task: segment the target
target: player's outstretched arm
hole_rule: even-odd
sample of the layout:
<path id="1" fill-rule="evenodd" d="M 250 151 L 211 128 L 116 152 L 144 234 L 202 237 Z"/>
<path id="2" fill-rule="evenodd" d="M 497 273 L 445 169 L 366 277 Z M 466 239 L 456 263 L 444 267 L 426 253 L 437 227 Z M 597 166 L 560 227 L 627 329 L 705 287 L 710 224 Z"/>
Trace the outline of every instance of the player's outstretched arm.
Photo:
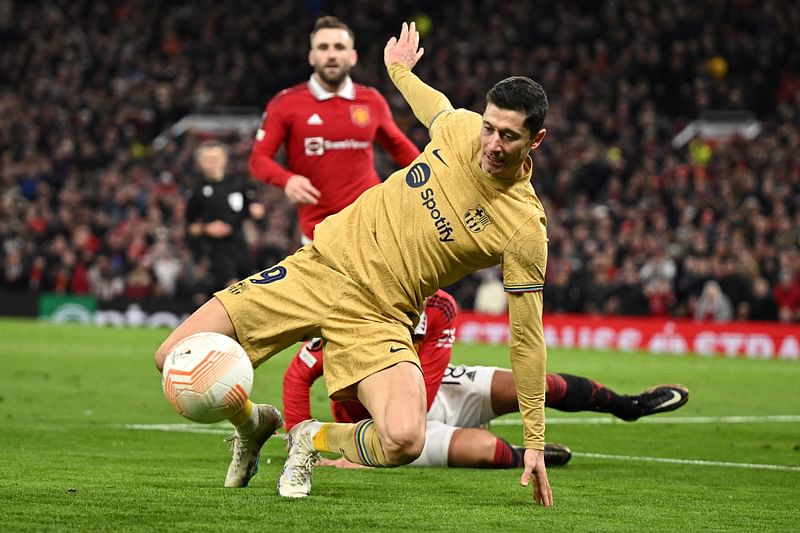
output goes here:
<path id="1" fill-rule="evenodd" d="M 533 494 L 534 503 L 538 503 L 546 507 L 553 506 L 553 499 L 552 492 L 547 475 L 544 458 L 544 453 L 542 450 L 530 449 L 526 449 L 524 457 L 524 470 L 520 480 L 522 486 L 527 487 L 531 479 L 534 481 Z"/>
<path id="2" fill-rule="evenodd" d="M 419 48 L 419 34 L 416 29 L 414 22 L 408 24 L 404 22 L 399 37 L 391 37 L 387 43 L 384 52 L 384 61 L 391 79 L 394 84 L 411 107 L 415 115 L 426 128 L 430 128 L 434 118 L 443 111 L 452 109 L 452 105 L 445 95 L 424 83 L 410 71 L 424 54 L 424 48 Z"/>

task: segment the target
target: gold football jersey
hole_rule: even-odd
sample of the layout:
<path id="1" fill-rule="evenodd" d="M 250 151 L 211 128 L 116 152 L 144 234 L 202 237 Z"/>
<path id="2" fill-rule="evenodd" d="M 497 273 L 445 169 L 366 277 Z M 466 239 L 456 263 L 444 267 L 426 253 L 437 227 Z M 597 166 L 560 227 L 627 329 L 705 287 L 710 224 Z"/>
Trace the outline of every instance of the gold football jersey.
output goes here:
<path id="1" fill-rule="evenodd" d="M 389 316 L 411 324 L 428 296 L 468 274 L 484 268 L 502 264 L 504 286 L 509 295 L 511 338 L 511 360 L 520 399 L 520 410 L 525 421 L 525 442 L 527 447 L 542 449 L 544 442 L 545 347 L 541 321 L 542 309 L 541 298 L 547 258 L 546 220 L 543 208 L 531 185 L 532 159 L 528 158 L 523 176 L 514 180 L 495 179 L 479 167 L 481 115 L 467 110 L 453 110 L 441 93 L 435 92 L 438 100 L 430 99 L 432 89 L 403 67 L 394 64 L 389 72 L 416 114 L 429 126 L 431 141 L 411 165 L 392 174 L 385 182 L 366 191 L 356 202 L 317 225 L 313 245 L 335 268 L 351 277 L 373 294 Z M 427 108 L 433 100 L 439 108 Z M 345 180 L 348 169 L 341 169 Z"/>

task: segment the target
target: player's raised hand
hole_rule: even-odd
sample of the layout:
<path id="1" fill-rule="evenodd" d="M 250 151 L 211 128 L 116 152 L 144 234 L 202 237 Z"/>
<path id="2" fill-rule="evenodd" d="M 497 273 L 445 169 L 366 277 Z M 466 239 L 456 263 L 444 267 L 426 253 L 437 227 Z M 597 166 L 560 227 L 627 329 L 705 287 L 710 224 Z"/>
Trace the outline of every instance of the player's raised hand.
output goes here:
<path id="1" fill-rule="evenodd" d="M 539 503 L 546 507 L 553 506 L 553 500 L 552 491 L 548 479 L 544 459 L 544 453 L 542 450 L 526 449 L 524 457 L 524 470 L 520 482 L 522 486 L 527 487 L 531 479 L 534 479 L 533 495 L 534 503 Z"/>
<path id="2" fill-rule="evenodd" d="M 416 29 L 415 22 L 408 23 L 403 22 L 400 35 L 399 37 L 391 37 L 386 44 L 384 51 L 384 62 L 387 67 L 394 63 L 400 63 L 411 69 L 412 69 L 424 53 L 424 48 L 419 48 L 419 42 L 420 38 L 419 33 Z"/>

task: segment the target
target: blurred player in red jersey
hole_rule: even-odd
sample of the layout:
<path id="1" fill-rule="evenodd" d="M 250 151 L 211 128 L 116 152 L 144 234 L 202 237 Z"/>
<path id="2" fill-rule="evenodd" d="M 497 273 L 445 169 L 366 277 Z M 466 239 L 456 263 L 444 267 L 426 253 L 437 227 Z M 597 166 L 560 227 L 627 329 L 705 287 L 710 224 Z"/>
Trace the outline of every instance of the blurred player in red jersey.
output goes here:
<path id="1" fill-rule="evenodd" d="M 250 172 L 258 179 L 284 189 L 288 199 L 297 206 L 304 243 L 313 239 L 314 227 L 325 218 L 351 204 L 362 192 L 380 182 L 374 167 L 373 141 L 377 140 L 401 168 L 412 162 L 419 152 L 415 145 L 402 133 L 393 119 L 387 101 L 373 88 L 354 83 L 348 74 L 357 62 L 353 30 L 336 18 L 328 16 L 317 20 L 310 36 L 309 64 L 315 69 L 309 80 L 279 92 L 268 104 L 250 156 Z M 286 146 L 287 168 L 282 167 L 273 158 L 282 144 Z"/>
<path id="2" fill-rule="evenodd" d="M 506 369 L 482 366 L 454 366 L 450 364 L 455 331 L 456 304 L 452 296 L 442 289 L 427 299 L 424 312 L 415 332 L 414 343 L 419 355 L 426 388 L 428 415 L 425 444 L 422 453 L 412 464 L 416 466 L 518 468 L 523 466 L 524 448 L 515 446 L 480 427 L 498 416 L 518 411 L 517 394 L 512 372 Z M 679 385 L 659 385 L 636 395 L 621 395 L 595 381 L 574 375 L 548 373 L 545 406 L 562 411 L 588 411 L 605 412 L 627 421 L 633 421 L 643 416 L 675 410 L 688 402 L 688 390 Z M 323 343 L 318 340 L 304 344 L 287 369 L 283 384 L 284 420 L 287 431 L 299 423 L 311 417 L 309 391 L 314 381 L 323 375 Z M 357 401 L 331 401 L 331 410 L 337 422 L 355 422 L 371 418 L 365 407 Z M 545 457 L 548 467 L 566 464 L 571 458 L 570 448 L 557 444 L 545 444 Z M 334 461 L 322 459 L 320 464 L 343 467 L 361 467 L 342 458 Z"/>

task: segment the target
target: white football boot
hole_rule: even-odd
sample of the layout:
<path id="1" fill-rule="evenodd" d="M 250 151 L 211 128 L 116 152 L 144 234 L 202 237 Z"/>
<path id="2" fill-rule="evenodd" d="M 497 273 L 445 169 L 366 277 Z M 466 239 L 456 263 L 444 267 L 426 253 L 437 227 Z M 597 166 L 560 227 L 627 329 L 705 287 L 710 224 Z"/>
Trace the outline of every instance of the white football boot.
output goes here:
<path id="1" fill-rule="evenodd" d="M 312 474 L 313 468 L 319 458 L 319 454 L 313 446 L 312 437 L 318 430 L 321 424 L 315 420 L 307 420 L 296 425 L 288 434 L 289 449 L 287 458 L 278 481 L 278 492 L 281 497 L 298 498 L 306 497 L 311 493 Z"/>
<path id="2" fill-rule="evenodd" d="M 260 451 L 265 442 L 283 425 L 282 416 L 278 409 L 271 405 L 265 404 L 257 404 L 253 407 L 258 410 L 258 421 L 255 429 L 247 435 L 242 435 L 237 431 L 225 440 L 231 444 L 232 454 L 232 459 L 228 469 L 224 485 L 228 488 L 246 487 L 251 479 L 258 471 Z"/>

